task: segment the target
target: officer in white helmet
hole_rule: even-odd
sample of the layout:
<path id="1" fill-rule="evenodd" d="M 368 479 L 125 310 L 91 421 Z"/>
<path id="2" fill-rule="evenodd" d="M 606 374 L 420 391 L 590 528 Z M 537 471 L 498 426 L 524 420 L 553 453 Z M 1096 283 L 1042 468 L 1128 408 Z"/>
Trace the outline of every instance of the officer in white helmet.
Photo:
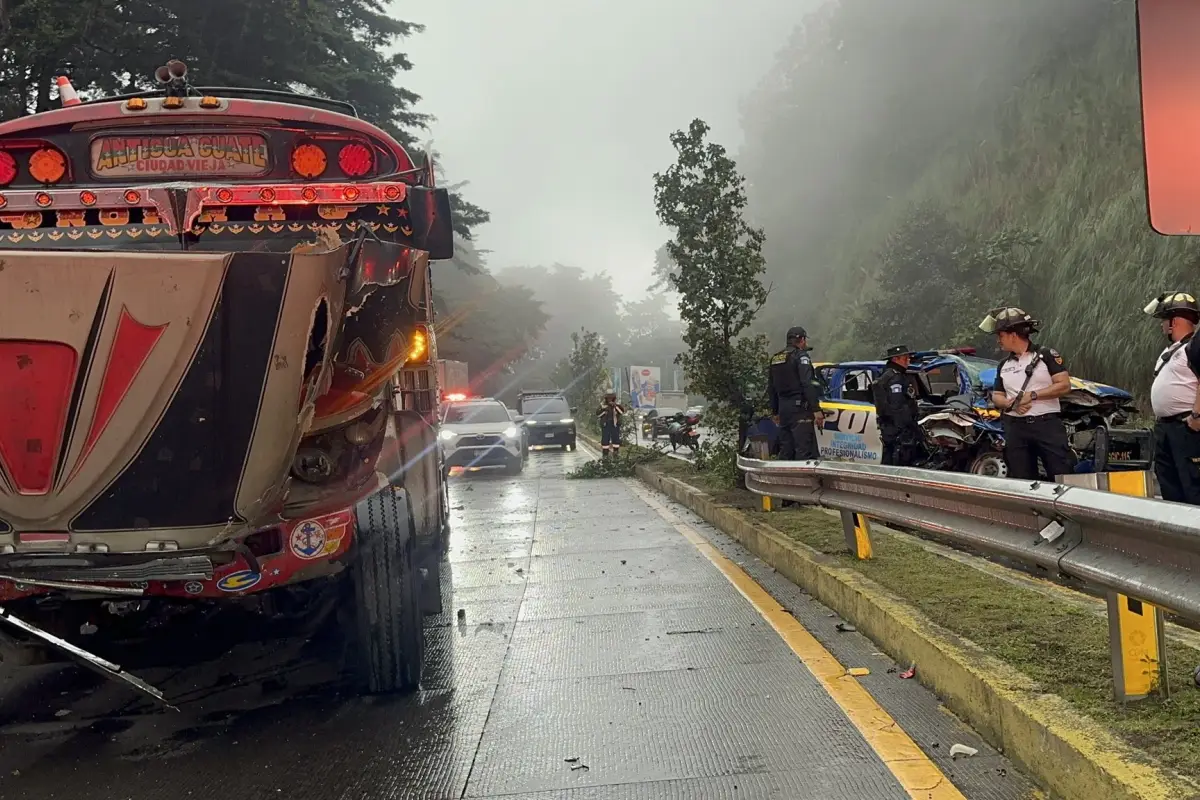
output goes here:
<path id="1" fill-rule="evenodd" d="M 1039 458 L 1048 479 L 1074 472 L 1076 461 L 1069 445 L 1059 399 L 1071 390 L 1069 374 L 1059 351 L 1033 343 L 1030 336 L 1039 330 L 1039 323 L 1023 310 L 1015 307 L 1003 307 L 992 310 L 979 326 L 984 332 L 996 334 L 998 347 L 1010 354 L 998 366 L 992 393 L 993 404 L 1001 412 L 1005 443 L 1004 455 L 1009 478 L 1037 479 Z"/>
<path id="2" fill-rule="evenodd" d="M 1146 313 L 1162 321 L 1162 329 L 1169 343 L 1156 360 L 1151 395 L 1151 404 L 1156 420 L 1154 431 L 1155 443 L 1155 472 L 1164 500 L 1200 505 L 1200 379 L 1196 376 L 1200 368 L 1200 347 L 1194 334 L 1200 321 L 1200 309 L 1194 296 L 1183 292 L 1166 292 L 1153 300 L 1143 309 Z"/>

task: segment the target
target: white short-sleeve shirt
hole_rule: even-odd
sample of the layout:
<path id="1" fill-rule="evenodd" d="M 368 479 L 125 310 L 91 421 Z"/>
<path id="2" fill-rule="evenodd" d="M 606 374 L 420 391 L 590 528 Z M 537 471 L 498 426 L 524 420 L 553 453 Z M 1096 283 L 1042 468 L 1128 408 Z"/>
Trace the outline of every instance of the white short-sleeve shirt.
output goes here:
<path id="1" fill-rule="evenodd" d="M 1154 415 L 1158 418 L 1170 417 L 1191 412 L 1196 396 L 1197 388 L 1200 382 L 1189 364 L 1187 342 L 1177 345 L 1173 345 L 1165 349 L 1156 360 L 1154 368 L 1156 373 L 1151 389 L 1151 404 Z"/>
<path id="2" fill-rule="evenodd" d="M 1053 375 L 1066 371 L 1062 357 L 1056 350 L 1032 345 L 1027 351 L 1019 356 L 1011 355 L 999 364 L 994 391 L 1003 391 L 1010 404 L 1024 388 L 1026 400 L 1032 392 L 1042 392 L 1053 384 Z M 1059 398 L 1043 399 L 1039 397 L 1025 414 L 1017 415 L 1015 410 L 1003 412 L 1015 416 L 1036 416 L 1061 413 L 1061 404 Z M 1035 358 L 1040 359 L 1026 385 L 1026 369 Z"/>

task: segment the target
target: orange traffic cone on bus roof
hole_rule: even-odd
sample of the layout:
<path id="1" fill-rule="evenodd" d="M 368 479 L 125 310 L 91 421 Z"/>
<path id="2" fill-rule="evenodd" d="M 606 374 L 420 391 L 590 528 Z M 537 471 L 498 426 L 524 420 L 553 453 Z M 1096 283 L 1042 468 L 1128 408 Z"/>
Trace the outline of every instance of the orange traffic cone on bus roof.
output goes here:
<path id="1" fill-rule="evenodd" d="M 56 80 L 60 100 L 63 107 L 77 105 L 81 102 L 68 77 L 64 75 L 59 75 Z"/>

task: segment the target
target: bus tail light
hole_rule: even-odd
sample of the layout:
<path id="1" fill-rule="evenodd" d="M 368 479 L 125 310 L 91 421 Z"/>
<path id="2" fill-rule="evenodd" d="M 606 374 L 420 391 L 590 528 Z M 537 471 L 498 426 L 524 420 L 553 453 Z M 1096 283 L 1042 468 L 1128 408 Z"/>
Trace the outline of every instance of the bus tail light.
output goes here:
<path id="1" fill-rule="evenodd" d="M 0 151 L 0 185 L 7 185 L 17 178 L 18 168 L 16 160 L 11 154 L 6 151 Z"/>
<path id="2" fill-rule="evenodd" d="M 311 179 L 321 176 L 327 168 L 327 160 L 324 150 L 316 144 L 305 143 L 299 145 L 292 151 L 291 164 L 293 171 L 302 178 Z"/>
<path id="3" fill-rule="evenodd" d="M 55 184 L 65 176 L 67 169 L 66 157 L 56 149 L 46 147 L 36 150 L 29 158 L 29 174 L 36 181 L 43 184 Z"/>
<path id="4" fill-rule="evenodd" d="M 361 177 L 367 175 L 373 167 L 373 154 L 367 146 L 359 143 L 353 143 L 343 146 L 340 150 L 338 156 L 339 169 L 348 177 Z"/>

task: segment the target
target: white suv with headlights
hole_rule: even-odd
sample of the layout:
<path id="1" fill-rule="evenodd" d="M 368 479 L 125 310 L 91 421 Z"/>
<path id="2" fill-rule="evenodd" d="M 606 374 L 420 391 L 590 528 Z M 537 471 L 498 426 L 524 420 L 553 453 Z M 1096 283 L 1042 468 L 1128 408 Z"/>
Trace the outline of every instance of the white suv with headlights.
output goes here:
<path id="1" fill-rule="evenodd" d="M 503 403 L 491 398 L 480 398 L 451 402 L 446 405 L 440 422 L 439 441 L 446 471 L 455 466 L 466 468 L 485 467 L 503 467 L 513 475 L 522 472 L 525 457 L 524 432 Z"/>

